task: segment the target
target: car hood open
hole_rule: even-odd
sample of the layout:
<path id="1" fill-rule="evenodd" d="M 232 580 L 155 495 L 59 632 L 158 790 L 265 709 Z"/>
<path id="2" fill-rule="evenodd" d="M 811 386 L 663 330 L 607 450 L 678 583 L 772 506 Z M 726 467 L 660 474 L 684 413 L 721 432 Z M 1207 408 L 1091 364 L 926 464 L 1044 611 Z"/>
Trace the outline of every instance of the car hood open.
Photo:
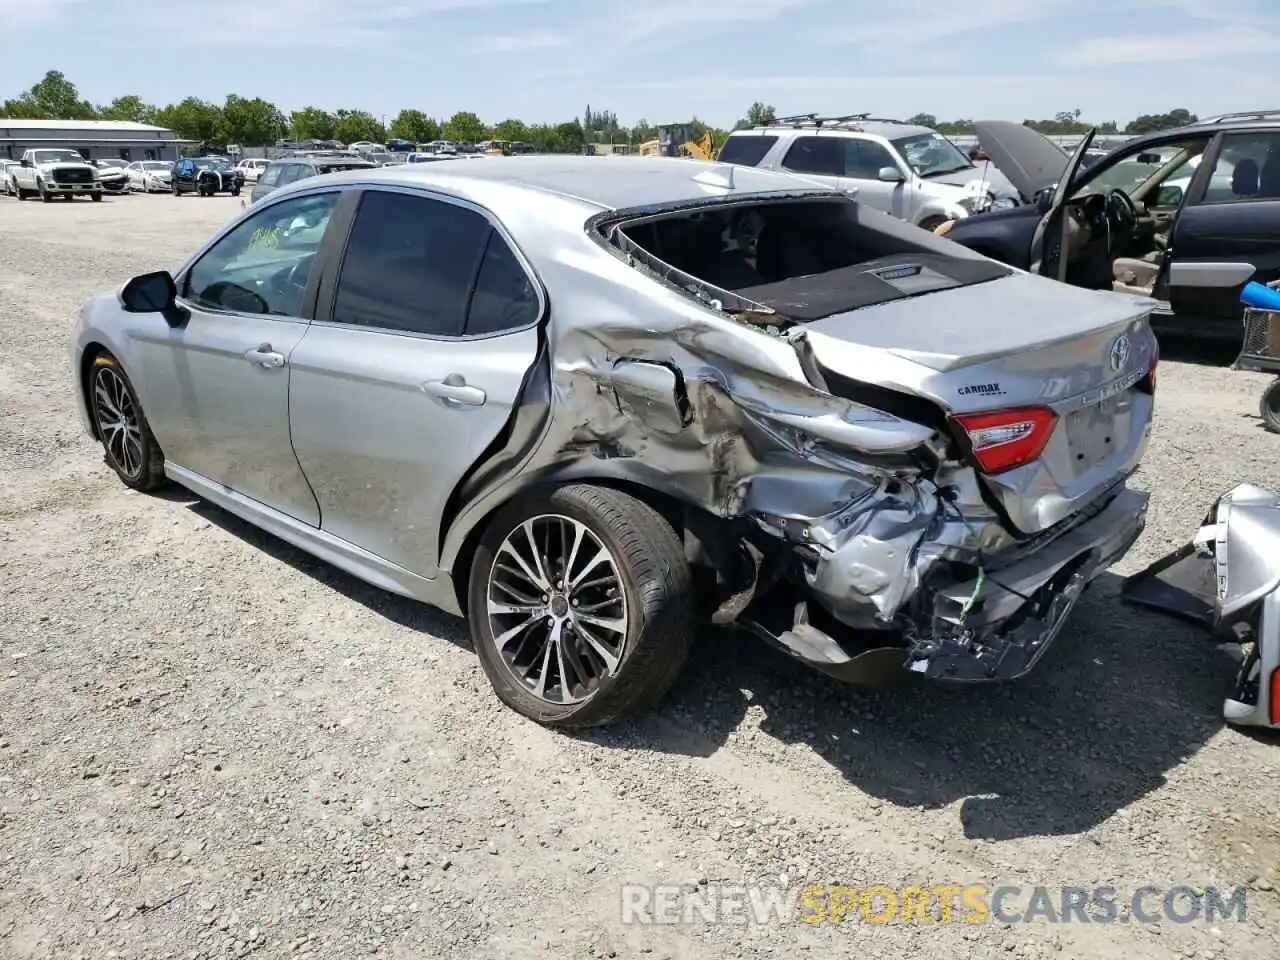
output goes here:
<path id="1" fill-rule="evenodd" d="M 980 144 L 997 167 L 1018 191 L 1026 202 L 1031 202 L 1038 190 L 1057 182 L 1066 168 L 1070 159 L 1069 155 L 1046 137 L 1030 127 L 1007 121 L 980 121 L 974 123 L 974 130 Z"/>

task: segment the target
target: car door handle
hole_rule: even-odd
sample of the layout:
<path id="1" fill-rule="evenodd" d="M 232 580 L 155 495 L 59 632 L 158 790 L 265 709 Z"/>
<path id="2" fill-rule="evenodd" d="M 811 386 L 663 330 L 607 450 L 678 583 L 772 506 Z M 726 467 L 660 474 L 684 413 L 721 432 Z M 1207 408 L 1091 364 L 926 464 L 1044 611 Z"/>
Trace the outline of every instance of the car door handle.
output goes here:
<path id="1" fill-rule="evenodd" d="M 243 356 L 248 361 L 264 368 L 280 368 L 286 363 L 284 355 L 274 351 L 269 343 L 263 343 L 256 348 L 246 351 Z"/>
<path id="2" fill-rule="evenodd" d="M 487 398 L 485 391 L 477 387 L 466 384 L 464 378 L 457 374 L 451 374 L 441 380 L 434 380 L 423 383 L 422 388 L 424 392 L 448 405 L 455 406 L 459 405 L 476 406 L 484 405 Z"/>

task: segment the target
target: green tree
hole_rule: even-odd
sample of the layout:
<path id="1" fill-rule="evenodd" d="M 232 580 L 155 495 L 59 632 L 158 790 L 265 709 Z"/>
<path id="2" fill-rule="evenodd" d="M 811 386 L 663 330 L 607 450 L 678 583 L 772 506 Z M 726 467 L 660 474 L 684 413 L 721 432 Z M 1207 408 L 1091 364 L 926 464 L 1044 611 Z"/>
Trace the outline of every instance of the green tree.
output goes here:
<path id="1" fill-rule="evenodd" d="M 735 125 L 735 129 L 747 129 L 759 126 L 767 126 L 777 121 L 775 106 L 756 101 L 749 107 L 745 117 Z"/>
<path id="2" fill-rule="evenodd" d="M 1177 108 L 1165 114 L 1151 115 L 1141 115 L 1128 123 L 1125 128 L 1125 133 L 1138 135 L 1183 126 L 1198 121 L 1198 116 L 1183 108 Z"/>
<path id="3" fill-rule="evenodd" d="M 77 88 L 60 71 L 52 70 L 46 73 L 43 79 L 24 92 L 15 100 L 4 101 L 3 114 L 15 118 L 40 119 L 95 119 L 96 110 L 88 101 L 81 98 Z"/>
<path id="4" fill-rule="evenodd" d="M 517 119 L 508 119 L 502 121 L 494 126 L 492 133 L 494 139 L 529 142 L 532 138 L 530 128 L 523 122 Z"/>
<path id="5" fill-rule="evenodd" d="M 218 106 L 195 97 L 187 97 L 179 103 L 166 106 L 155 111 L 155 121 L 157 125 L 173 130 L 180 138 L 201 141 L 218 139 L 223 125 L 222 111 Z"/>
<path id="6" fill-rule="evenodd" d="M 329 140 L 334 139 L 334 117 L 326 111 L 313 107 L 307 107 L 291 113 L 289 122 L 291 135 L 298 140 Z"/>
<path id="7" fill-rule="evenodd" d="M 907 124 L 924 127 L 937 130 L 939 123 L 936 116 L 925 113 L 920 113 L 909 117 L 906 121 Z"/>
<path id="8" fill-rule="evenodd" d="M 285 134 L 288 124 L 284 116 L 275 105 L 260 98 L 247 99 L 235 94 L 229 94 L 222 109 L 222 121 L 220 135 L 226 142 L 250 146 L 263 146 L 273 144 Z"/>
<path id="9" fill-rule="evenodd" d="M 340 109 L 335 116 L 333 126 L 333 138 L 346 144 L 362 141 L 382 142 L 386 137 L 386 133 L 380 122 L 371 114 L 365 111 Z"/>
<path id="10" fill-rule="evenodd" d="M 487 135 L 487 128 L 481 120 L 475 113 L 467 111 L 459 111 L 452 115 L 444 125 L 444 137 L 450 140 L 474 143 L 485 139 Z"/>
<path id="11" fill-rule="evenodd" d="M 100 118 L 106 120 L 126 121 L 149 124 L 154 123 L 156 110 L 155 106 L 144 102 L 137 95 L 126 95 L 115 98 L 109 105 L 99 107 L 97 113 Z"/>
<path id="12" fill-rule="evenodd" d="M 402 139 L 418 143 L 430 142 L 441 138 L 441 125 L 422 111 L 414 109 L 403 109 L 393 120 L 390 127 L 390 133 L 393 138 Z"/>

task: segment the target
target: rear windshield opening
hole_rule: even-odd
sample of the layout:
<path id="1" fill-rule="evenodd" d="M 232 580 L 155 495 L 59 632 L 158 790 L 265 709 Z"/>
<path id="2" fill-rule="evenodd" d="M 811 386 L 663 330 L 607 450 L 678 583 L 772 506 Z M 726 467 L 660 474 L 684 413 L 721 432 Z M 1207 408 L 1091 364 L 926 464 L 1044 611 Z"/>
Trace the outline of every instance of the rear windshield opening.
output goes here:
<path id="1" fill-rule="evenodd" d="M 629 252 L 642 251 L 641 260 L 661 274 L 665 265 L 683 275 L 666 278 L 687 289 L 689 280 L 713 289 L 695 292 L 704 300 L 719 299 L 728 311 L 776 313 L 779 319 L 803 322 L 883 302 L 1008 276 L 1012 270 L 916 227 L 841 198 L 818 201 L 767 202 L 706 207 L 622 224 L 611 237 Z M 726 302 L 717 292 L 736 294 Z"/>

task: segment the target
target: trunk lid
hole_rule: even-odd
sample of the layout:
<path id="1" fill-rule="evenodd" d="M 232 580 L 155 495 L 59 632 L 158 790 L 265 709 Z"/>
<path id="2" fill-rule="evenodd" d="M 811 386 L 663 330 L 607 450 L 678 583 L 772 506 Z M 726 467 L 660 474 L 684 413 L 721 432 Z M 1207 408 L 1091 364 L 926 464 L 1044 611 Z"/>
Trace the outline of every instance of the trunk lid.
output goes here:
<path id="1" fill-rule="evenodd" d="M 1158 352 L 1147 318 L 1154 300 L 1068 287 L 1033 275 L 1019 273 L 1000 279 L 879 304 L 823 318 L 791 329 L 791 338 L 828 379 L 832 392 L 875 403 L 862 389 L 871 386 L 889 406 L 895 395 L 929 399 L 948 420 L 959 447 L 977 468 L 989 493 L 999 501 L 1013 527 L 1024 534 L 1038 533 L 1069 519 L 1135 469 L 1146 447 L 1154 401 L 1146 385 Z M 1036 420 L 1044 410 L 1044 443 L 1029 461 L 996 471 L 985 470 L 962 421 L 975 415 L 1020 410 L 1019 423 Z"/>

